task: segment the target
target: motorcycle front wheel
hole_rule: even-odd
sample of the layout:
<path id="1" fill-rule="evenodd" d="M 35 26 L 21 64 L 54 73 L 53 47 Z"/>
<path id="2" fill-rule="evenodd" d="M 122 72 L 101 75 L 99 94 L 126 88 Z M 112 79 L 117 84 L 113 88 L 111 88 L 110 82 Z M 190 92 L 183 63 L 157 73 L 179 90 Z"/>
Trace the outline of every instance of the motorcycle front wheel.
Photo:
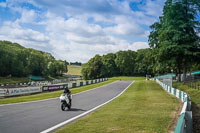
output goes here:
<path id="1" fill-rule="evenodd" d="M 67 106 L 69 111 L 71 108 L 71 104 L 70 104 Z"/>
<path id="2" fill-rule="evenodd" d="M 71 109 L 72 105 L 72 100 L 70 99 L 67 107 L 69 108 L 67 109 Z"/>
<path id="3" fill-rule="evenodd" d="M 61 105 L 61 110 L 64 111 L 65 111 L 65 104 L 63 102 Z"/>

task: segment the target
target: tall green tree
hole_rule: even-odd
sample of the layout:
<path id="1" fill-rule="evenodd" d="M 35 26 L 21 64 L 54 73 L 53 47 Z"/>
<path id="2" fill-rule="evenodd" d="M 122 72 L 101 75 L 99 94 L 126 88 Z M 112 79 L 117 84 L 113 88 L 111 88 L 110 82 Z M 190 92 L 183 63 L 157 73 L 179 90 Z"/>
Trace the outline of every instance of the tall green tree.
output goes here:
<path id="1" fill-rule="evenodd" d="M 125 75 L 130 76 L 134 74 L 134 69 L 136 54 L 136 52 L 129 50 L 127 51 L 120 51 L 116 53 L 116 57 L 115 62 L 116 65 L 119 69 L 120 75 Z"/>
<path id="2" fill-rule="evenodd" d="M 90 76 L 89 78 L 89 68 L 88 63 L 86 63 L 82 65 L 81 73 L 83 78 L 83 79 L 87 80 L 91 78 Z"/>
<path id="3" fill-rule="evenodd" d="M 115 63 L 116 55 L 112 53 L 110 53 L 106 55 L 103 55 L 101 59 L 102 59 L 103 67 L 101 69 L 101 75 L 108 77 L 109 77 L 113 76 L 118 75 L 119 71 L 119 70 Z"/>
<path id="4" fill-rule="evenodd" d="M 88 78 L 92 79 L 99 78 L 103 76 L 101 71 L 103 66 L 102 59 L 101 61 L 101 56 L 97 54 L 98 55 L 94 55 L 96 56 L 92 58 L 88 61 L 88 63 L 83 65 L 83 69 L 82 72 L 83 76 L 86 80 Z"/>
<path id="5" fill-rule="evenodd" d="M 155 62 L 154 59 L 153 54 L 151 49 L 147 48 L 148 49 L 141 49 L 137 51 L 137 55 L 135 61 L 135 72 L 137 75 L 141 75 L 145 76 L 146 74 L 151 75 L 153 75 L 153 67 Z"/>
<path id="6" fill-rule="evenodd" d="M 163 12 L 163 16 L 161 16 L 159 22 L 154 23 L 151 27 L 152 28 L 152 32 L 150 33 L 149 40 L 150 47 L 154 49 L 157 53 L 160 62 L 164 62 L 170 64 L 176 64 L 177 72 L 179 74 L 184 73 L 184 75 L 186 75 L 187 69 L 190 68 L 192 63 L 194 62 L 198 62 L 200 57 L 200 43 L 199 41 L 200 39 L 198 35 L 199 27 L 199 23 L 196 19 L 197 13 L 198 12 L 197 8 L 193 8 L 198 5 L 192 0 L 181 0 L 177 1 L 171 0 L 167 0 L 164 7 Z"/>

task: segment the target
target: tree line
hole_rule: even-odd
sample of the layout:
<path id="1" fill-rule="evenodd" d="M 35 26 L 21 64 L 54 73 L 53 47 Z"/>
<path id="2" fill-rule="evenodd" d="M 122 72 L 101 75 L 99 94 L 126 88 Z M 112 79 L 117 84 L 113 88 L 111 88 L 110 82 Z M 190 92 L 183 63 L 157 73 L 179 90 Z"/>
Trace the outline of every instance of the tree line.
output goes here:
<path id="1" fill-rule="evenodd" d="M 83 64 L 80 62 L 71 62 L 68 64 L 72 65 L 81 66 Z"/>
<path id="2" fill-rule="evenodd" d="M 82 75 L 84 79 L 93 79 L 103 77 L 122 76 L 144 76 L 147 74 L 153 74 L 153 65 L 151 61 L 152 56 L 152 50 L 150 49 L 140 49 L 142 50 L 138 50 L 137 52 L 129 50 L 127 51 L 121 51 L 114 53 L 110 53 L 102 56 L 98 55 L 97 55 L 89 60 L 87 63 L 82 65 Z"/>
<path id="3" fill-rule="evenodd" d="M 49 53 L 44 52 L 36 50 L 30 48 L 26 48 L 20 45 L 21 44 L 14 43 L 7 41 L 0 41 L 0 76 L 6 76 L 10 75 L 18 77 L 24 77 L 29 75 L 42 76 L 57 76 L 62 75 L 63 72 L 67 72 L 67 61 L 57 60 Z"/>
<path id="4" fill-rule="evenodd" d="M 101 56 L 97 54 L 96 56 L 92 58 L 86 63 L 82 65 L 82 69 L 81 72 L 84 79 L 94 79 L 103 77 L 124 76 L 144 76 L 149 75 L 153 76 L 160 75 L 168 73 L 174 73 L 178 74 L 179 70 L 176 66 L 176 64 L 173 64 L 165 62 L 159 62 L 154 50 L 150 48 L 146 48 L 148 49 L 141 49 L 137 51 L 130 51 L 132 50 L 124 51 L 119 51 L 115 53 L 111 53 Z M 191 71 L 200 70 L 200 63 L 198 63 L 194 62 L 188 70 Z"/>
<path id="5" fill-rule="evenodd" d="M 159 75 L 167 73 L 175 73 L 179 75 L 183 73 L 185 78 L 188 71 L 200 70 L 200 21 L 199 23 L 200 5 L 199 0 L 166 0 L 163 10 L 163 14 L 159 17 L 159 21 L 150 26 L 151 30 L 149 37 L 149 44 L 150 48 L 146 49 L 138 50 L 137 52 L 129 50 L 127 51 L 120 51 L 116 53 L 110 53 L 106 55 L 101 56 L 97 55 L 91 59 L 85 64 L 82 67 L 82 74 L 85 79 L 92 78 L 106 77 L 115 76 L 119 76 L 123 75 L 128 76 L 146 75 L 147 74 L 155 75 Z M 180 81 L 180 75 L 179 78 Z"/>

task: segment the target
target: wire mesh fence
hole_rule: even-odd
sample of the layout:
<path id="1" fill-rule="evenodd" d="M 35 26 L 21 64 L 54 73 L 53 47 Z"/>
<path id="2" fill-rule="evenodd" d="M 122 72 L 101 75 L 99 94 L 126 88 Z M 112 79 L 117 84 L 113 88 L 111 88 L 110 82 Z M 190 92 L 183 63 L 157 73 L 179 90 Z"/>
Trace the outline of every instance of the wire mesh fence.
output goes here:
<path id="1" fill-rule="evenodd" d="M 188 85 L 189 87 L 197 90 L 200 90 L 200 76 L 199 75 L 196 75 L 192 76 L 188 76 L 184 82 L 184 84 Z"/>

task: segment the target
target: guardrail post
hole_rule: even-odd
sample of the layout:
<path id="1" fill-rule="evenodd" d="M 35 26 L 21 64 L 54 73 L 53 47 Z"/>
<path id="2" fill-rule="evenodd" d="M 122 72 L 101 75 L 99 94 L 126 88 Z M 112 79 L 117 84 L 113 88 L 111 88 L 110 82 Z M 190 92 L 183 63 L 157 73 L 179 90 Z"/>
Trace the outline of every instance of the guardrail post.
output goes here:
<path id="1" fill-rule="evenodd" d="M 174 88 L 174 94 L 176 97 L 176 88 Z"/>
<path id="2" fill-rule="evenodd" d="M 183 100 L 181 98 L 181 94 L 182 94 L 180 90 L 179 93 L 179 99 Z"/>
<path id="3" fill-rule="evenodd" d="M 193 129 L 192 128 L 192 111 L 186 111 L 185 119 L 186 125 L 186 133 L 192 133 Z"/>
<path id="4" fill-rule="evenodd" d="M 190 111 L 191 111 L 191 101 L 188 101 L 187 104 L 187 110 Z"/>

